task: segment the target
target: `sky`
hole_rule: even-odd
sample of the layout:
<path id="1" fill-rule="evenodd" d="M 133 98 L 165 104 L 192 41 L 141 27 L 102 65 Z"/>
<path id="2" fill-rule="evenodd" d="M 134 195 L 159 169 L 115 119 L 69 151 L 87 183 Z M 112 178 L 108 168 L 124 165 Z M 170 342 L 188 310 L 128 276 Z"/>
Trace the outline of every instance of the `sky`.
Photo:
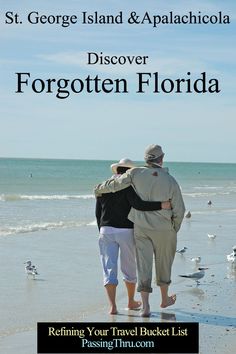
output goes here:
<path id="1" fill-rule="evenodd" d="M 162 145 L 167 161 L 206 162 L 229 162 L 236 163 L 236 141 L 235 88 L 236 58 L 235 34 L 236 4 L 234 0 L 222 1 L 207 1 L 184 0 L 175 1 L 97 0 L 59 0 L 55 2 L 44 0 L 30 1 L 0 0 L 1 7 L 0 18 L 0 40 L 1 44 L 0 67 L 0 157 L 15 157 L 117 160 L 127 156 L 134 160 L 142 160 L 145 147 L 151 143 Z M 35 94 L 31 88 L 32 80 L 39 78 L 43 80 L 65 78 L 72 80 L 76 78 L 85 79 L 88 75 L 104 79 L 124 78 L 128 84 L 129 93 L 88 93 L 72 94 L 66 99 L 56 99 L 56 88 L 50 93 Z M 160 80 L 186 78 L 189 71 L 193 81 L 201 76 L 201 72 L 206 72 L 209 79 L 218 78 L 221 92 L 212 94 L 182 93 L 153 93 L 153 72 L 158 72 Z M 203 14 L 218 16 L 219 12 L 230 17 L 230 24 L 200 25 L 179 25 L 161 24 L 156 27 L 146 22 L 142 24 L 129 24 L 127 21 L 132 11 L 142 18 L 146 12 L 150 15 L 167 15 L 171 12 L 178 15 L 187 15 L 191 10 L 195 15 Z M 102 53 L 111 56 L 148 56 L 147 65 L 87 65 L 88 52 Z M 38 12 L 40 16 L 73 15 L 78 16 L 78 23 L 65 28 L 58 24 L 29 24 L 28 15 L 32 12 Z M 84 11 L 91 15 L 96 12 L 100 15 L 118 15 L 121 11 L 123 18 L 123 24 L 81 24 L 81 16 Z M 152 74 L 150 86 L 145 88 L 145 94 L 137 94 L 137 72 L 147 72 Z M 30 72 L 29 87 L 24 86 L 24 93 L 17 93 L 17 73 Z M 22 24 L 6 23 L 6 13 L 18 14 Z"/>

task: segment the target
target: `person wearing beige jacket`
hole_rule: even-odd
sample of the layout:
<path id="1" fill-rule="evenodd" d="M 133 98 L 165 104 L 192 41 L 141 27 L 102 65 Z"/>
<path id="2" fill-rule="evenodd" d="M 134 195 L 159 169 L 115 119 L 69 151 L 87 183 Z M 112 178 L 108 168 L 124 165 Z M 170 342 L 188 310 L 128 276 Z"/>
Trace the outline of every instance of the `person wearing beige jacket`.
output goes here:
<path id="1" fill-rule="evenodd" d="M 152 283 L 152 275 L 153 255 L 155 259 L 156 283 L 160 287 L 161 295 L 161 307 L 165 308 L 174 304 L 176 300 L 176 294 L 168 296 L 168 291 L 171 280 L 171 269 L 176 251 L 177 237 L 185 212 L 185 208 L 180 188 L 174 177 L 171 176 L 166 169 L 162 167 L 164 154 L 160 145 L 151 144 L 145 150 L 145 154 L 144 158 L 147 164 L 145 167 L 141 167 L 133 168 L 129 170 L 119 178 L 109 180 L 102 183 L 95 187 L 95 195 L 119 191 L 132 185 L 136 192 L 142 199 L 148 201 L 171 200 L 172 210 L 141 211 L 131 208 L 128 218 L 134 223 L 134 234 L 137 257 L 138 281 L 138 286 L 137 291 L 141 292 L 143 307 L 141 314 L 144 317 L 150 316 L 149 294 L 152 292 L 151 281 Z"/>

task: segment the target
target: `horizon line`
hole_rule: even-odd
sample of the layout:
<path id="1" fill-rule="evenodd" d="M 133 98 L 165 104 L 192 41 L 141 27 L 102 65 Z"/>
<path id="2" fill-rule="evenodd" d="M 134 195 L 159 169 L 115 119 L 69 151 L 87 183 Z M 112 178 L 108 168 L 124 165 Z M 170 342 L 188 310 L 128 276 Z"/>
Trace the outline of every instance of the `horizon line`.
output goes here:
<path id="1" fill-rule="evenodd" d="M 85 158 L 67 158 L 47 157 L 8 157 L 0 156 L 0 159 L 9 159 L 34 160 L 58 160 L 77 161 L 119 161 L 116 159 L 105 159 Z M 211 164 L 236 164 L 236 162 L 208 161 L 170 161 L 166 160 L 163 162 L 170 163 L 192 163 Z M 132 160 L 135 162 L 146 162 L 143 160 Z"/>

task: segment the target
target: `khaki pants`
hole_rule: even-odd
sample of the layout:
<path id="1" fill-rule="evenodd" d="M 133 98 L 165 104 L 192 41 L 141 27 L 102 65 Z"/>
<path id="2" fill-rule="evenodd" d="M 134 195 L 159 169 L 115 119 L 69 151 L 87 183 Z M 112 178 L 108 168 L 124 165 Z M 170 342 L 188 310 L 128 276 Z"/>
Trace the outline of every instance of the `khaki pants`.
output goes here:
<path id="1" fill-rule="evenodd" d="M 152 292 L 151 281 L 152 283 L 152 277 L 153 255 L 154 255 L 156 275 L 156 283 L 158 286 L 169 285 L 171 282 L 171 269 L 176 252 L 177 236 L 176 232 L 173 230 L 163 231 L 159 231 L 140 228 L 139 226 L 135 225 L 134 228 L 134 235 L 135 241 L 137 262 L 138 276 L 138 286 L 137 291 Z"/>

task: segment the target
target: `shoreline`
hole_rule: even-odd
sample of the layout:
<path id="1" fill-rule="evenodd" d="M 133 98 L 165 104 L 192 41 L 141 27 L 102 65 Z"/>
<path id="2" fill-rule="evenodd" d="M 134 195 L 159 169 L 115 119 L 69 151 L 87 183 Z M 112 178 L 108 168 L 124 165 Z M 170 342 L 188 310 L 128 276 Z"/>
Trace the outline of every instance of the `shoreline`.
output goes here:
<path id="1" fill-rule="evenodd" d="M 172 281 L 169 294 L 177 293 L 177 299 L 176 304 L 165 309 L 160 308 L 160 296 L 158 287 L 153 283 L 153 292 L 150 296 L 150 301 L 152 317 L 143 319 L 136 311 L 127 311 L 125 288 L 120 277 L 117 292 L 118 315 L 108 315 L 108 307 L 106 295 L 102 283 L 102 273 L 98 251 L 96 226 L 89 228 L 85 226 L 78 229 L 64 230 L 49 230 L 1 238 L 0 261 L 0 266 L 2 270 L 2 293 L 0 333 L 0 351 L 6 354 L 33 354 L 36 350 L 36 322 L 43 322 L 119 322 L 198 322 L 200 327 L 200 354 L 233 354 L 236 342 L 236 318 L 232 317 L 236 312 L 235 296 L 236 292 L 236 269 L 232 268 L 226 259 L 226 254 L 230 253 L 235 239 L 233 229 L 229 223 L 233 215 L 229 214 L 219 229 L 216 222 L 200 215 L 193 215 L 189 221 L 185 219 L 178 237 L 178 248 L 184 245 L 188 247 L 185 255 L 176 254 L 172 270 Z M 189 279 L 179 277 L 179 274 L 184 274 L 195 269 L 195 265 L 189 259 L 200 254 L 202 258 L 201 265 L 209 268 L 198 286 Z M 24 267 L 23 262 L 30 256 L 39 268 L 40 275 L 36 281 L 28 279 L 24 273 Z M 206 231 L 211 226 L 217 227 L 217 237 L 213 240 L 208 239 Z M 88 255 L 91 260 L 88 264 Z M 136 298 L 141 299 L 137 293 Z"/>
<path id="2" fill-rule="evenodd" d="M 174 262 L 172 277 L 173 281 L 170 287 L 170 294 L 177 293 L 177 299 L 176 304 L 165 309 L 159 308 L 160 296 L 158 287 L 153 283 L 153 292 L 150 296 L 151 318 L 143 318 L 139 316 L 139 311 L 126 311 L 126 292 L 120 278 L 117 294 L 118 315 L 109 315 L 107 301 L 102 284 L 101 272 L 96 281 L 91 274 L 100 266 L 98 257 L 93 260 L 94 265 L 90 272 L 90 281 L 84 284 L 86 288 L 84 293 L 79 290 L 80 286 L 76 283 L 59 298 L 52 295 L 53 288 L 60 282 L 62 286 L 66 286 L 62 268 L 59 269 L 61 275 L 55 278 L 55 274 L 47 274 L 48 278 L 43 277 L 46 268 L 41 257 L 41 266 L 42 276 L 36 282 L 24 278 L 27 293 L 24 295 L 33 303 L 28 306 L 22 304 L 22 311 L 25 307 L 32 311 L 29 322 L 19 318 L 21 312 L 15 314 L 17 317 L 14 326 L 10 324 L 5 332 L 0 330 L 0 351 L 6 354 L 32 354 L 36 352 L 36 322 L 105 322 L 109 323 L 122 322 L 136 323 L 161 322 L 175 323 L 182 322 L 199 322 L 199 340 L 200 354 L 232 354 L 235 348 L 236 340 L 236 318 L 231 316 L 236 313 L 235 295 L 236 269 L 231 268 L 227 261 L 218 259 L 216 241 L 207 245 L 214 250 L 214 257 L 207 264 L 210 268 L 202 280 L 200 285 L 196 286 L 191 280 L 178 277 L 178 274 L 183 273 L 185 268 L 189 269 L 194 267 L 187 257 L 176 254 Z M 60 244 L 64 239 L 64 231 L 46 231 L 51 238 L 48 247 L 57 240 L 58 246 L 54 251 L 58 252 L 61 248 Z M 44 311 L 49 311 L 47 317 L 34 312 L 34 306 L 39 306 Z M 70 248 L 64 248 L 62 253 L 66 253 L 66 257 L 70 254 L 72 263 L 77 254 L 73 255 Z M 37 249 L 45 235 L 38 235 L 38 239 L 34 236 L 34 242 Z M 94 293 L 95 288 L 96 293 L 89 305 L 84 300 L 88 294 Z M 65 302 L 60 310 L 61 302 L 70 295 L 72 306 Z M 37 293 L 48 298 L 47 290 L 51 296 L 46 304 L 42 297 L 37 298 Z M 55 264 L 60 268 L 61 253 L 54 260 Z M 73 237 L 77 237 L 72 230 L 68 235 L 73 245 Z M 87 255 L 83 247 L 79 253 L 81 257 Z M 5 245 L 12 248 L 12 244 L 7 237 Z M 22 243 L 16 236 L 12 243 Z M 92 256 L 96 257 L 97 248 L 95 246 Z M 23 238 L 28 242 L 29 235 Z M 19 282 L 22 286 L 23 275 Z M 206 259 L 206 255 L 202 252 L 202 256 Z M 60 287 L 54 290 L 56 294 Z M 140 298 L 138 293 L 135 298 Z"/>

